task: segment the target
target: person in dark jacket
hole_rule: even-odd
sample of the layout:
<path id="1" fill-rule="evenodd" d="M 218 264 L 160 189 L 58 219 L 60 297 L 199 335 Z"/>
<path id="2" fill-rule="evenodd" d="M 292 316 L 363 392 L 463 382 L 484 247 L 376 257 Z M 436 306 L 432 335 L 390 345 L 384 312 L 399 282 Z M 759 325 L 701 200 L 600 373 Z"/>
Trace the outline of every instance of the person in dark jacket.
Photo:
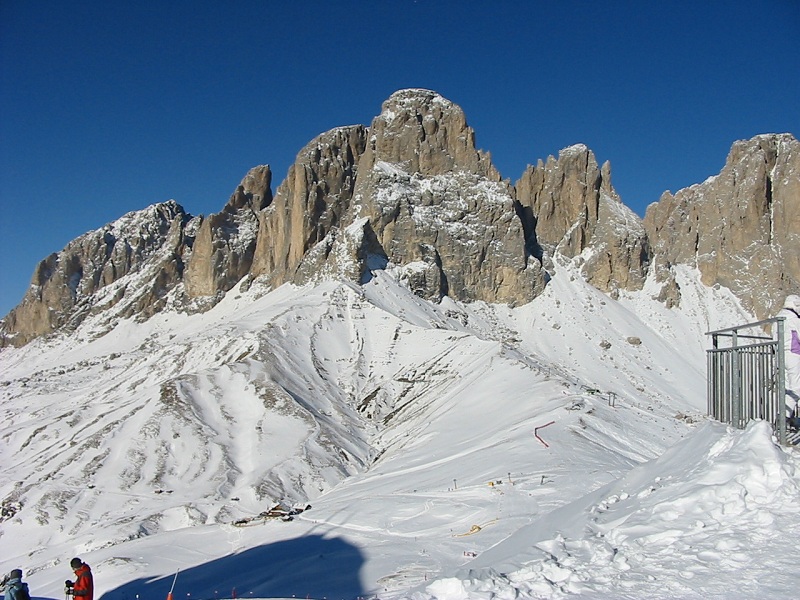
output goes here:
<path id="1" fill-rule="evenodd" d="M 4 580 L 5 586 L 4 584 L 3 589 L 5 600 L 22 600 L 22 598 L 30 598 L 27 583 L 22 582 L 22 571 L 19 569 L 13 569 Z M 22 593 L 24 589 L 24 594 Z"/>
<path id="2" fill-rule="evenodd" d="M 66 583 L 67 590 L 67 594 L 71 594 L 76 600 L 93 600 L 93 578 L 90 566 L 78 558 L 73 558 L 70 563 L 71 567 L 75 571 L 76 578 L 74 582 L 68 580 Z"/>

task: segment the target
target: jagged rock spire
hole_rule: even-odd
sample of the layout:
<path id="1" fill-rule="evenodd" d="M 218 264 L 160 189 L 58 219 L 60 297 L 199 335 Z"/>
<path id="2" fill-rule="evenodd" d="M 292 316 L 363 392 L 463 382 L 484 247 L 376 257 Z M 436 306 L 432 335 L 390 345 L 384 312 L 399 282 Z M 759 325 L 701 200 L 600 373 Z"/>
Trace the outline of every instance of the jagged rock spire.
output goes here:
<path id="1" fill-rule="evenodd" d="M 278 189 L 273 203 L 260 214 L 258 238 L 251 276 L 256 277 L 267 277 L 272 285 L 277 286 L 288 281 L 296 281 L 299 267 L 309 250 L 322 241 L 346 220 L 355 186 L 358 162 L 366 145 L 367 129 L 359 125 L 350 127 L 340 127 L 322 134 L 313 140 L 300 151 L 285 180 Z"/>
<path id="2" fill-rule="evenodd" d="M 258 214 L 272 202 L 271 183 L 271 171 L 269 166 L 259 166 L 250 170 L 232 195 L 222 211 L 202 220 L 194 241 L 191 258 L 184 276 L 185 289 L 190 298 L 212 296 L 229 290 L 250 272 L 254 258 L 259 224 Z"/>
<path id="3" fill-rule="evenodd" d="M 529 166 L 516 185 L 516 191 L 527 229 L 535 232 L 535 241 L 547 259 L 557 254 L 573 259 L 583 254 L 582 270 L 588 281 L 604 291 L 611 292 L 617 289 L 640 289 L 645 281 L 649 260 L 649 249 L 645 231 L 639 217 L 623 204 L 611 184 L 610 163 L 599 167 L 594 154 L 585 145 L 579 144 L 562 150 L 557 159 L 551 156 L 544 163 L 540 160 L 536 166 Z"/>

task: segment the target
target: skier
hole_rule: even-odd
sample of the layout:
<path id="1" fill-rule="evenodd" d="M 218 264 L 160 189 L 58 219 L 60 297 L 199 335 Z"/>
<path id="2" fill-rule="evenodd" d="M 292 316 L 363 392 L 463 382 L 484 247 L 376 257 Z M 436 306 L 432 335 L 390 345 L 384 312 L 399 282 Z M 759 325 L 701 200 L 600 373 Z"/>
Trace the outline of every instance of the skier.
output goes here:
<path id="1" fill-rule="evenodd" d="M 5 600 L 30 600 L 30 596 L 28 588 L 28 584 L 21 581 L 22 577 L 22 571 L 19 569 L 13 569 L 4 580 L 4 585 L 3 587 Z"/>
<path id="2" fill-rule="evenodd" d="M 785 318 L 784 325 L 785 388 L 787 408 L 791 411 L 790 424 L 794 429 L 800 428 L 800 414 L 798 414 L 798 402 L 800 402 L 800 295 L 788 295 L 785 300 L 783 307 L 777 316 Z"/>
<path id="3" fill-rule="evenodd" d="M 75 600 L 93 600 L 93 578 L 91 570 L 88 564 L 84 563 L 81 559 L 76 557 L 71 560 L 70 565 L 75 573 L 77 579 L 73 582 L 68 579 L 65 583 L 67 595 L 72 595 Z"/>

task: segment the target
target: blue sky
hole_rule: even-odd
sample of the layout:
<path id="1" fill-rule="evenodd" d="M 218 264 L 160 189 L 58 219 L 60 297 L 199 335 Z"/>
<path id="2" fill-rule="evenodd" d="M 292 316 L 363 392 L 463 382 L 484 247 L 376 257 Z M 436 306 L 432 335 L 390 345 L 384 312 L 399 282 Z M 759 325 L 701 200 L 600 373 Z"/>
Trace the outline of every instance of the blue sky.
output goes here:
<path id="1" fill-rule="evenodd" d="M 397 89 L 419 87 L 434 89 L 463 108 L 481 149 L 490 151 L 502 175 L 516 182 L 526 165 L 575 143 L 587 143 L 600 161 L 611 160 L 613 183 L 625 203 L 640 214 L 667 189 L 675 191 L 719 173 L 732 142 L 766 132 L 800 133 L 800 4 L 797 0 L 725 1 L 507 1 L 383 0 L 220 2 L 175 0 L 142 2 L 1 0 L 0 15 L 0 316 L 20 302 L 37 262 L 81 234 L 150 204 L 175 198 L 190 214 L 218 213 L 249 167 L 270 163 L 276 188 L 299 150 L 317 134 L 337 126 L 371 122 L 384 100 Z"/>

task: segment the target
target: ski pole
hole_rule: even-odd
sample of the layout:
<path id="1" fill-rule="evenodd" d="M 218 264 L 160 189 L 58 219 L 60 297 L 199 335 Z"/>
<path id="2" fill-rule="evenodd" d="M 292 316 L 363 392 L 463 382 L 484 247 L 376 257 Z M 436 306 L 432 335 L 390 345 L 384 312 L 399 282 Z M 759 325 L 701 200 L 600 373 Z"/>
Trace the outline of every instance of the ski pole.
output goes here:
<path id="1" fill-rule="evenodd" d="M 173 600 L 173 593 L 175 585 L 179 571 L 179 569 L 178 569 L 175 574 L 172 584 L 167 596 L 167 600 Z"/>

